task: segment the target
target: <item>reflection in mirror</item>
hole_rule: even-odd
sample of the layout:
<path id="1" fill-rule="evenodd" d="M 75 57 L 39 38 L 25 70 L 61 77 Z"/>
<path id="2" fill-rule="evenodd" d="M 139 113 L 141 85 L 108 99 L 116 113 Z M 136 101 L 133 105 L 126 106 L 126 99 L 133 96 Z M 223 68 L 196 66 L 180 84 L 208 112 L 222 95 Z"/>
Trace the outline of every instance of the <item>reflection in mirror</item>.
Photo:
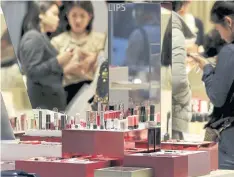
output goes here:
<path id="1" fill-rule="evenodd" d="M 161 70 L 161 124 L 162 140 L 167 140 L 171 138 L 172 130 L 172 118 L 171 120 L 172 114 L 172 96 L 171 75 L 171 56 L 172 52 L 171 47 L 172 46 L 171 39 L 172 30 L 171 15 L 171 4 L 169 3 L 162 3 L 161 6 L 162 6 L 161 11 L 161 19 L 162 23 L 161 24 L 161 40 L 162 44 L 161 63 L 162 61 Z"/>
<path id="2" fill-rule="evenodd" d="M 16 133 L 25 130 L 24 128 L 17 126 L 16 128 L 16 119 L 17 119 L 23 115 L 25 115 L 27 119 L 28 117 L 29 119 L 32 115 L 32 108 L 28 97 L 27 92 L 24 81 L 24 79 L 21 73 L 18 65 L 17 58 L 15 55 L 14 50 L 6 23 L 3 14 L 1 14 L 1 95 L 2 101 L 5 105 L 6 109 L 2 110 L 3 112 L 7 111 L 7 113 L 2 113 L 5 115 L 1 118 L 4 119 L 9 117 L 11 123 L 14 119 L 14 124 L 11 124 L 15 132 Z M 3 124 L 7 125 L 6 123 Z"/>
<path id="3" fill-rule="evenodd" d="M 21 27 L 15 25 L 14 28 L 21 32 L 21 40 L 17 45 L 19 62 L 26 79 L 26 84 L 29 97 L 33 108 L 35 109 L 38 107 L 51 110 L 56 107 L 60 111 L 65 111 L 75 114 L 84 110 L 91 109 L 91 104 L 95 102 L 97 83 L 95 80 L 99 74 L 99 70 L 102 64 L 106 59 L 103 52 L 106 39 L 107 25 L 107 7 L 105 2 L 77 1 L 63 1 L 60 3 L 49 1 L 39 1 L 36 3 L 33 1 L 27 1 L 27 7 L 25 11 L 20 13 L 25 14 Z M 15 2 L 4 4 L 8 12 L 13 8 L 12 6 Z M 8 23 L 12 23 L 16 17 L 8 15 Z M 81 22 L 77 23 L 81 17 L 85 19 Z"/>
<path id="4" fill-rule="evenodd" d="M 160 4 L 156 3 L 126 3 L 124 10 L 115 10 L 109 11 L 109 57 L 110 66 L 109 71 L 109 80 L 110 84 L 109 95 L 110 104 L 124 103 L 126 112 L 127 110 L 128 114 L 140 114 L 140 122 L 146 122 L 150 121 L 155 123 L 156 121 L 160 125 L 159 116 L 160 118 L 160 72 L 161 62 L 160 58 L 161 42 L 161 31 L 160 27 L 161 23 L 160 14 Z"/>

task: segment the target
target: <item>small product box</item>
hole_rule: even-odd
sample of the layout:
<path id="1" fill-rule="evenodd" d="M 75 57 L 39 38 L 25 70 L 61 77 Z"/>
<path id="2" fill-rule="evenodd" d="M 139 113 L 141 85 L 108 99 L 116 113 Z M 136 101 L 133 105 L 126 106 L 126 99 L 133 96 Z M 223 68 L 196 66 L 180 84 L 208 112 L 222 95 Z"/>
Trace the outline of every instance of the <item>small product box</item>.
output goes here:
<path id="1" fill-rule="evenodd" d="M 210 169 L 211 171 L 219 169 L 218 168 L 218 145 L 217 143 L 209 142 L 196 142 L 178 141 L 168 141 L 166 142 L 162 142 L 161 145 L 161 149 L 168 150 L 177 150 L 194 151 L 206 151 L 209 153 L 210 161 Z"/>
<path id="2" fill-rule="evenodd" d="M 95 170 L 95 174 L 94 177 L 153 177 L 153 170 L 150 168 L 145 168 L 127 167 L 110 167 L 112 168 L 107 168 Z"/>
<path id="3" fill-rule="evenodd" d="M 153 170 L 153 177 L 188 177 L 188 156 L 179 153 L 175 155 L 159 152 L 161 153 L 149 153 L 143 154 L 143 153 L 127 155 L 124 158 L 123 166 L 126 167 L 137 167 L 152 168 Z"/>

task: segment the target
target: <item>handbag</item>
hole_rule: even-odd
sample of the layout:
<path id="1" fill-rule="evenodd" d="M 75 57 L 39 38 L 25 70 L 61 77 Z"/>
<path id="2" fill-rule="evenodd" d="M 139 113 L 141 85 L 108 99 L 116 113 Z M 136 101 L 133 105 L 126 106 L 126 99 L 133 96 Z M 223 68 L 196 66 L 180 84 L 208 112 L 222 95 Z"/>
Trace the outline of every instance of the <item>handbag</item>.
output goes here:
<path id="1" fill-rule="evenodd" d="M 232 126 L 234 121 L 234 117 L 225 117 L 227 118 L 223 118 L 217 119 L 213 118 L 206 124 L 204 128 L 206 129 L 204 141 L 209 141 L 216 142 L 220 140 L 220 136 L 221 132 L 228 128 Z"/>

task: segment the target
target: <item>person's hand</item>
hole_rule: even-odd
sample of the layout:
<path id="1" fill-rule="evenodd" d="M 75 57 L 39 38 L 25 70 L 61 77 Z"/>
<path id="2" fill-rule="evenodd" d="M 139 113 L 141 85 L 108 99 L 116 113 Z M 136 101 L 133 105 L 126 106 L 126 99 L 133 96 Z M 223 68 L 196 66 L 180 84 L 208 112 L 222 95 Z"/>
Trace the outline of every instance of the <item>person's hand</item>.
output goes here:
<path id="1" fill-rule="evenodd" d="M 76 76 L 84 78 L 82 79 L 92 80 L 92 76 L 91 76 L 88 74 L 80 63 L 69 62 L 64 68 L 63 70 L 65 75 L 71 75 Z"/>
<path id="2" fill-rule="evenodd" d="M 79 59 L 80 61 L 80 65 L 84 70 L 86 72 L 95 71 L 97 66 L 97 54 L 95 53 L 83 52 L 85 51 L 78 50 Z"/>
<path id="3" fill-rule="evenodd" d="M 196 54 L 192 53 L 190 53 L 189 56 L 194 59 L 194 61 L 198 64 L 199 68 L 203 70 L 204 66 L 210 63 L 204 58 L 198 54 L 194 53 Z"/>
<path id="4" fill-rule="evenodd" d="M 57 57 L 58 62 L 60 66 L 63 66 L 67 64 L 73 56 L 73 53 L 74 55 L 72 48 L 71 50 L 67 50 L 64 52 L 60 53 Z"/>
<path id="5" fill-rule="evenodd" d="M 187 57 L 185 62 L 186 64 L 186 69 L 187 73 L 188 73 L 195 68 L 197 64 L 194 60 L 193 58 L 189 57 Z"/>

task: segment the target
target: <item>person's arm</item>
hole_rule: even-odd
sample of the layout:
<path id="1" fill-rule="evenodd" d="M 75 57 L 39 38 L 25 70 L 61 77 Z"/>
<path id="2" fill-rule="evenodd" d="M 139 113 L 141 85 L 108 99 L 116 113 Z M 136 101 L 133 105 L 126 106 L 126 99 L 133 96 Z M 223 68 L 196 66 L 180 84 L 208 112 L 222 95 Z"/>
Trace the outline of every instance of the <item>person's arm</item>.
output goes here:
<path id="1" fill-rule="evenodd" d="M 24 71 L 28 77 L 37 79 L 39 77 L 43 77 L 56 73 L 62 73 L 63 71 L 57 60 L 56 56 L 49 58 L 44 61 L 43 59 L 44 53 L 44 44 L 43 39 L 37 34 L 33 34 L 35 35 L 28 36 L 25 38 L 21 48 L 20 55 L 20 59 L 24 69 Z"/>
<path id="2" fill-rule="evenodd" d="M 217 64 L 215 68 L 210 64 L 208 64 L 204 67 L 203 71 L 204 71 L 202 79 L 205 84 L 206 91 L 208 96 L 212 103 L 215 107 L 222 107 L 224 104 L 227 98 L 228 93 L 234 80 L 234 68 L 233 70 L 234 63 L 233 56 L 234 52 L 231 48 L 227 47 L 224 47 L 219 54 Z"/>
<path id="3" fill-rule="evenodd" d="M 54 36 L 51 40 L 51 43 L 54 48 L 59 52 L 61 47 L 60 46 L 61 42 L 60 39 L 60 35 L 55 37 Z"/>
<path id="4" fill-rule="evenodd" d="M 175 28 L 173 28 L 172 31 L 172 90 L 173 96 L 179 95 L 177 96 L 179 97 L 175 98 L 178 103 L 184 104 L 188 102 L 190 98 L 190 90 L 187 72 L 186 71 L 186 65 L 185 61 L 187 56 L 186 54 L 185 43 L 185 38 L 183 34 L 179 29 Z"/>

